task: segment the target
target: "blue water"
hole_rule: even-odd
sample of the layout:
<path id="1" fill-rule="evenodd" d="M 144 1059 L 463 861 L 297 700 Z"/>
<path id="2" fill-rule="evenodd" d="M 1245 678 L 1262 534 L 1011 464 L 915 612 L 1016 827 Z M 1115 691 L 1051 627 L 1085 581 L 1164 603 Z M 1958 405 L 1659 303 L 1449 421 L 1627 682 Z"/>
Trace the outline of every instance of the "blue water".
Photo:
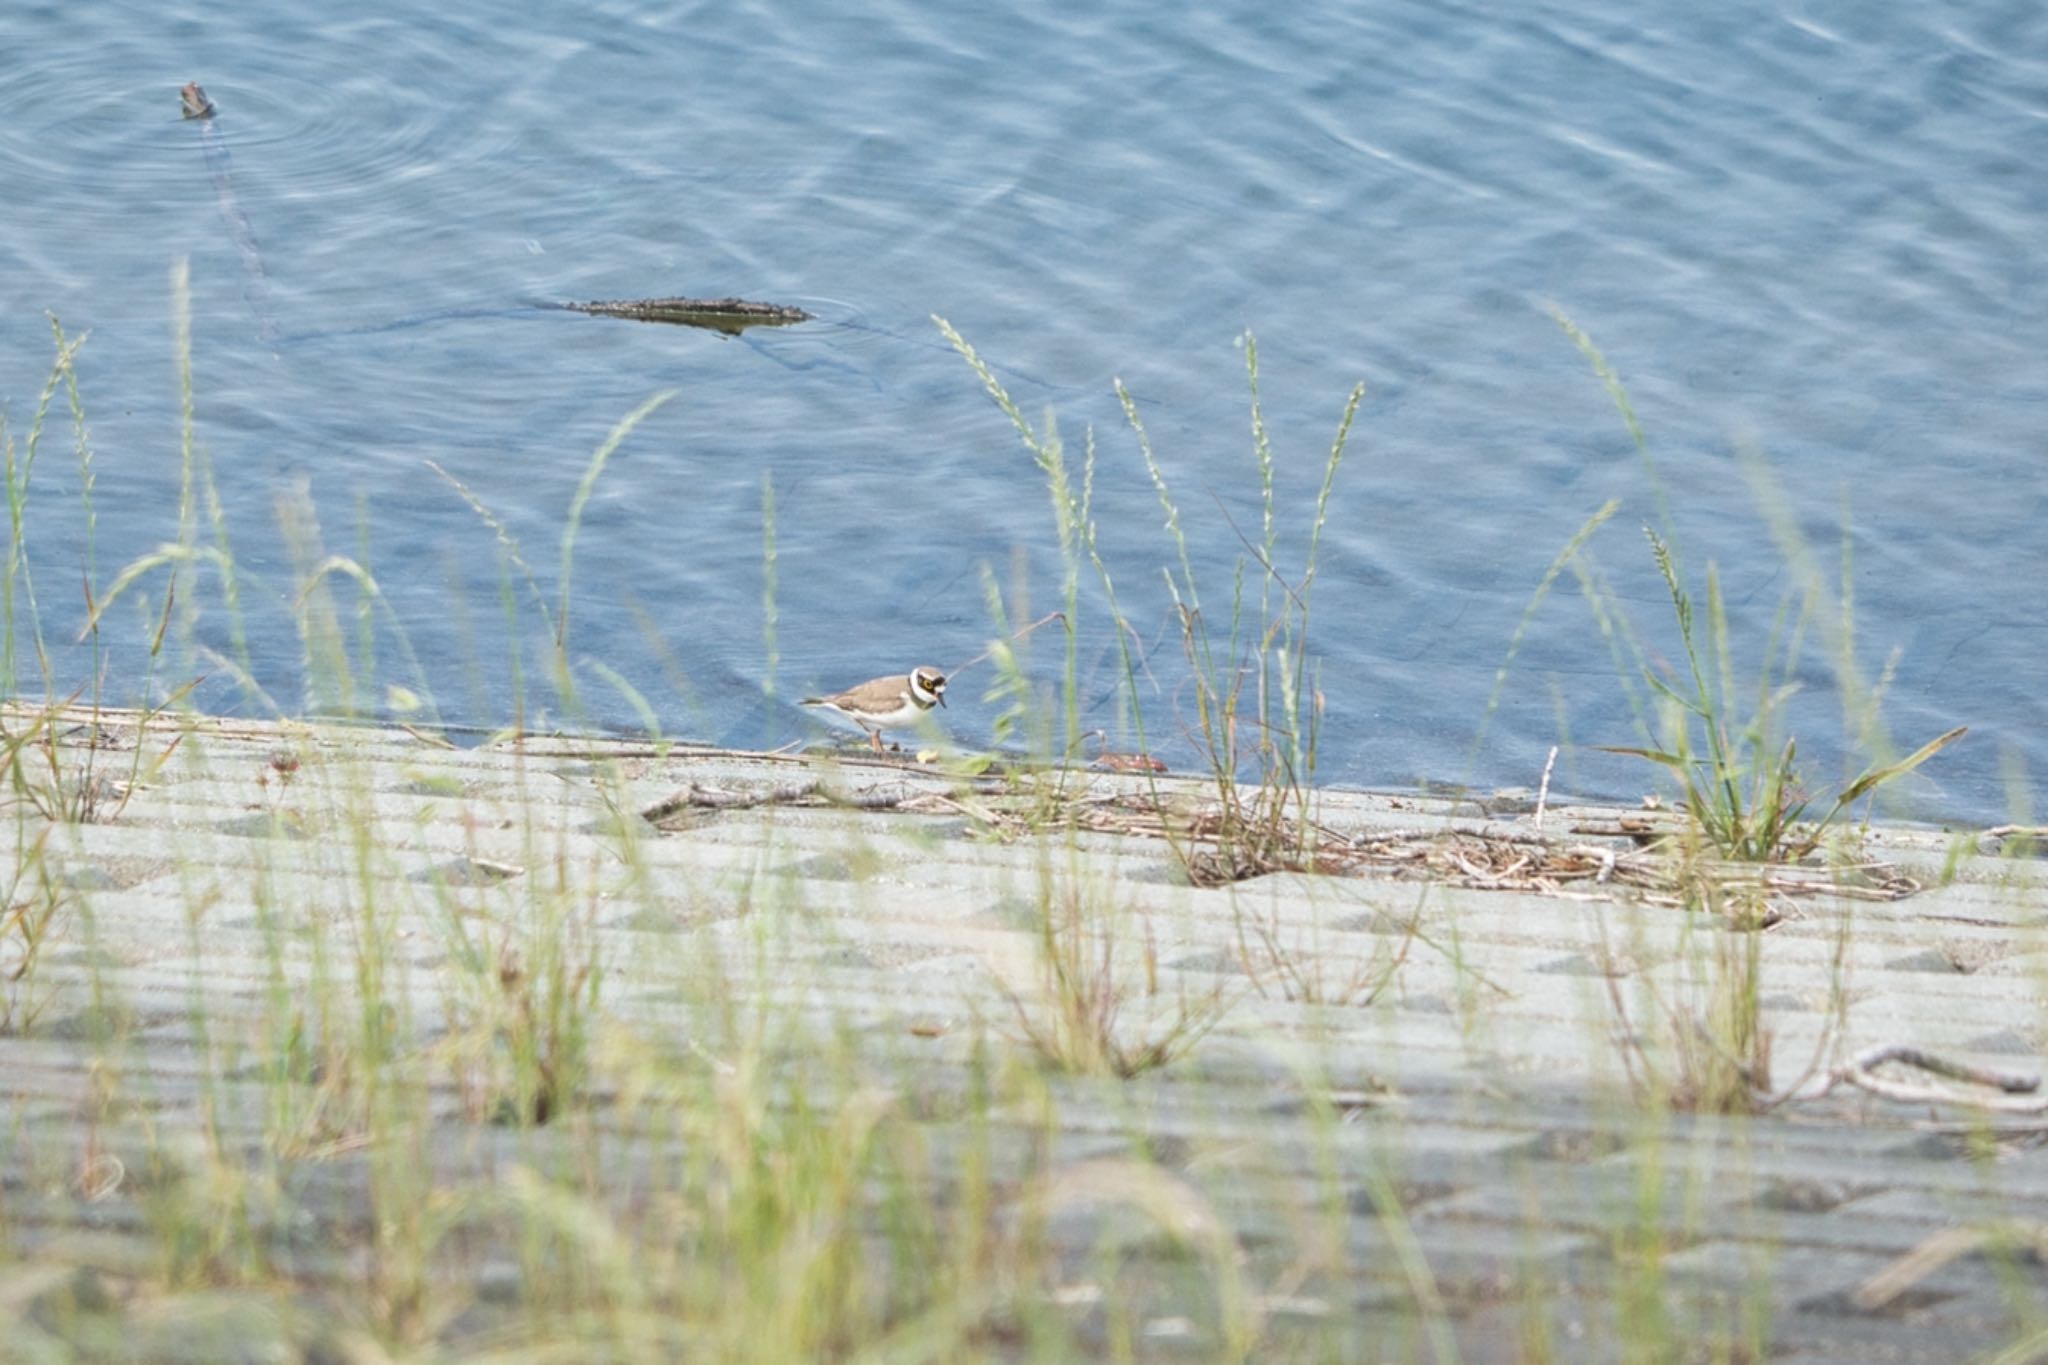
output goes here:
<path id="1" fill-rule="evenodd" d="M 306 567 L 343 553 L 375 574 L 374 667 L 454 721 L 640 727 L 641 715 L 593 660 L 644 696 L 665 733 L 757 745 L 802 733 L 788 696 L 978 652 L 991 635 L 982 574 L 1051 607 L 1059 561 L 1043 482 L 1009 426 L 928 319 L 943 314 L 980 348 L 1033 419 L 1055 411 L 1072 455 L 1096 434 L 1095 516 L 1123 604 L 1151 653 L 1144 698 L 1161 752 L 1182 762 L 1189 698 L 1161 570 L 1174 551 L 1111 380 L 1130 386 L 1181 504 L 1212 614 L 1260 517 L 1240 337 L 1255 332 L 1276 463 L 1283 568 L 1296 573 L 1328 444 L 1352 383 L 1369 387 L 1333 503 L 1314 599 L 1326 780 L 1395 788 L 1426 779 L 1533 785 L 1554 742 L 1566 787 L 1626 798 L 1655 775 L 1589 745 L 1639 742 L 1611 652 L 1569 572 L 1534 614 L 1499 708 L 1474 746 L 1499 666 L 1545 567 L 1606 498 L 1624 501 L 1589 553 L 1650 650 L 1672 659 L 1678 640 L 1639 527 L 1666 524 L 1697 591 L 1717 564 L 1747 677 L 1797 581 L 1771 525 L 1788 514 L 1832 575 L 1848 541 L 1857 659 L 1872 680 L 1898 651 L 1882 714 L 1902 747 L 1969 724 L 1912 793 L 1920 813 L 1986 821 L 2022 812 L 2047 769 L 2047 357 L 2048 11 L 2035 3 L 1367 4 L 960 7 L 614 3 L 561 12 L 459 1 L 435 16 L 372 0 L 345 18 L 290 17 L 248 0 L 96 2 L 0 11 L 0 397 L 20 448 L 52 355 L 46 310 L 88 337 L 77 366 L 94 451 L 95 581 L 177 536 L 180 457 L 170 270 L 190 262 L 197 436 L 217 475 L 258 696 L 231 680 L 231 615 L 207 573 L 183 594 L 191 637 L 145 671 L 164 575 L 150 574 L 108 613 L 108 695 L 130 701 L 204 671 L 202 701 L 255 713 L 330 708 L 293 620 Z M 63 398 L 32 475 L 26 557 L 59 688 L 82 683 L 86 523 Z M 800 303 L 820 321 L 736 339 L 534 308 L 536 302 L 676 293 Z M 618 419 L 663 390 L 676 393 L 620 446 L 584 509 L 568 600 L 577 712 L 546 683 L 540 601 L 557 610 L 562 529 L 591 455 Z M 1820 628 L 1809 629 L 1791 718 L 1816 783 L 1859 765 Z M 1091 578 L 1080 645 L 1096 723 L 1112 724 L 1113 640 Z M 1549 305 L 1577 320 L 1618 368 L 1649 440 L 1650 465 Z M 176 88 L 191 79 L 210 92 L 249 259 Z M 970 671 L 947 716 L 963 739 L 985 738 L 992 713 Z M 775 654 L 763 631 L 763 491 L 773 481 Z M 352 650 L 357 595 L 328 579 Z M 1760 499 L 1743 453 L 1758 454 L 1777 493 Z M 1060 657 L 1047 632 L 1033 662 L 1049 679 Z M 501 538 L 428 460 L 497 518 Z"/>

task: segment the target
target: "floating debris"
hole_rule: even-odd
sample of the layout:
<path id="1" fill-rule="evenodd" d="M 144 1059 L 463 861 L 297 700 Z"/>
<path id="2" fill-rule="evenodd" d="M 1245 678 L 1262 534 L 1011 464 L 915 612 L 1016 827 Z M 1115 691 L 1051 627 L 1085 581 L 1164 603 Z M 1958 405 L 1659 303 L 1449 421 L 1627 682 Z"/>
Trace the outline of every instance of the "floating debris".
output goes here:
<path id="1" fill-rule="evenodd" d="M 183 119 L 198 121 L 203 152 L 217 193 L 220 212 L 242 263 L 244 298 L 256 320 L 259 339 L 273 348 L 280 335 L 271 307 L 268 278 L 252 227 L 237 203 L 232 184 L 232 163 L 225 141 L 213 120 L 219 111 L 197 82 L 188 82 L 179 91 Z"/>
<path id="2" fill-rule="evenodd" d="M 811 320 L 813 315 L 800 308 L 733 298 L 708 299 L 680 297 L 606 301 L 572 302 L 560 305 L 566 309 L 603 316 L 705 328 L 733 335 L 755 326 L 785 326 Z"/>

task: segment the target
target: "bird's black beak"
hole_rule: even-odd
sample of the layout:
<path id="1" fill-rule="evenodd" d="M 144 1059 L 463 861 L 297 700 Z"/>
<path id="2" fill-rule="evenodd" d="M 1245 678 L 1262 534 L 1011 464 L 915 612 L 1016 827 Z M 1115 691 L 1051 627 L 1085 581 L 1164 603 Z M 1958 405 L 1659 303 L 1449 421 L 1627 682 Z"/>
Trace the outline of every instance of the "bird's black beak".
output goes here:
<path id="1" fill-rule="evenodd" d="M 935 697 L 941 706 L 945 706 L 945 695 L 943 689 L 939 689 L 934 692 Z"/>

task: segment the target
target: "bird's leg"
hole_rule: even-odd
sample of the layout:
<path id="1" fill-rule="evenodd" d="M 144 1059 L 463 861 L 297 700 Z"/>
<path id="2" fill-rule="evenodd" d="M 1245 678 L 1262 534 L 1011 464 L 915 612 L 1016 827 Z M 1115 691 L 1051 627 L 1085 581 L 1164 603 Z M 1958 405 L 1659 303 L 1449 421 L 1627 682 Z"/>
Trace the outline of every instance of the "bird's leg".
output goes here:
<path id="1" fill-rule="evenodd" d="M 880 754 L 883 752 L 883 746 L 881 742 L 879 730 L 869 730 L 872 748 L 875 753 Z"/>

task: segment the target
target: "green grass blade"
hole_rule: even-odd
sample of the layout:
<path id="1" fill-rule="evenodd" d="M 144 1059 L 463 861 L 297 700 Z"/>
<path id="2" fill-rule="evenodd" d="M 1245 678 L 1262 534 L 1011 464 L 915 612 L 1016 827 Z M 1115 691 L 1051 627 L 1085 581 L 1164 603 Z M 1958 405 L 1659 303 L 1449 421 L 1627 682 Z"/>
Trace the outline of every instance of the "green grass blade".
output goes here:
<path id="1" fill-rule="evenodd" d="M 1959 726 L 1926 743 L 1904 759 L 1867 771 L 1845 788 L 1837 803 L 1837 807 L 1851 803 L 1870 791 L 1910 772 L 1967 733 L 1968 726 Z"/>

